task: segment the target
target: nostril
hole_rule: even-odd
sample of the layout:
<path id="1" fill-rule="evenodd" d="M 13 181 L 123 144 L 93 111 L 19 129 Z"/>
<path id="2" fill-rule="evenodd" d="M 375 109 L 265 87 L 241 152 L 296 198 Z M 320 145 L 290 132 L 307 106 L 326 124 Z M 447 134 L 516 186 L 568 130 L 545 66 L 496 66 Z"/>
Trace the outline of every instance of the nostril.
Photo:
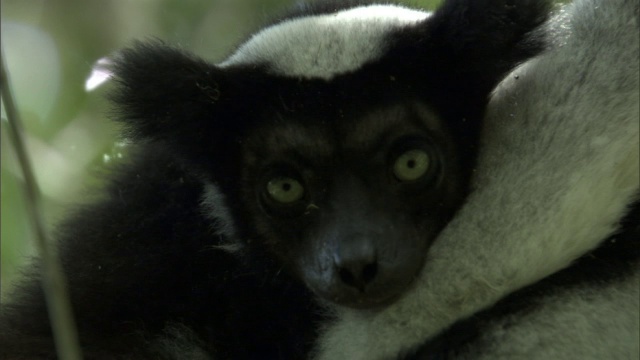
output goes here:
<path id="1" fill-rule="evenodd" d="M 367 285 L 371 284 L 378 275 L 379 271 L 377 257 L 377 250 L 375 244 L 375 237 L 365 234 L 352 234 L 338 242 L 333 257 L 334 266 L 333 271 L 333 277 L 335 281 L 349 288 L 355 288 L 362 292 L 364 292 Z M 348 289 L 342 289 L 346 291 L 351 291 Z"/>
<path id="2" fill-rule="evenodd" d="M 365 283 L 368 283 L 372 281 L 375 277 L 377 273 L 377 263 L 373 263 L 367 264 L 364 268 L 362 272 L 362 278 Z"/>
<path id="3" fill-rule="evenodd" d="M 339 275 L 342 282 L 350 286 L 355 286 L 356 284 L 356 280 L 354 276 L 350 271 L 345 268 L 341 268 L 339 271 Z"/>
<path id="4" fill-rule="evenodd" d="M 339 278 L 346 285 L 357 288 L 361 291 L 364 291 L 366 286 L 373 281 L 377 274 L 378 268 L 376 261 L 370 262 L 363 262 L 357 261 L 348 264 L 344 264 L 338 267 Z"/>

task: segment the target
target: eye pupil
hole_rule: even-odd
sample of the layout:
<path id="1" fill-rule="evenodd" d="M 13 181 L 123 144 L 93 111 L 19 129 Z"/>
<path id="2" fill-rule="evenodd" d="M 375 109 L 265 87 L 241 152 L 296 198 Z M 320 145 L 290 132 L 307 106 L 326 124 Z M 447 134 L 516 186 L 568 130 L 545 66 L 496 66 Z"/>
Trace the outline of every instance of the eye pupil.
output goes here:
<path id="1" fill-rule="evenodd" d="M 275 177 L 268 181 L 265 188 L 267 195 L 272 199 L 279 203 L 293 203 L 299 200 L 303 197 L 305 191 L 303 186 L 297 179 L 286 177 Z"/>
<path id="2" fill-rule="evenodd" d="M 429 154 L 423 149 L 418 148 L 409 150 L 403 153 L 398 157 L 396 159 L 392 169 L 396 178 L 401 181 L 413 181 L 422 177 L 427 174 L 430 167 L 430 161 Z"/>

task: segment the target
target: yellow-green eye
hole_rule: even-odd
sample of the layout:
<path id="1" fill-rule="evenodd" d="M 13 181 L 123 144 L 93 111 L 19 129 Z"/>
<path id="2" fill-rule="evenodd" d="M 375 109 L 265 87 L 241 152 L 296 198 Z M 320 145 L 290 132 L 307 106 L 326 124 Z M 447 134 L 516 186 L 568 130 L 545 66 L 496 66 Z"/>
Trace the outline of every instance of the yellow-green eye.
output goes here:
<path id="1" fill-rule="evenodd" d="M 304 188 L 300 182 L 292 178 L 286 177 L 277 177 L 270 180 L 267 184 L 267 192 L 272 199 L 278 202 L 288 204 L 300 200 L 304 194 Z"/>
<path id="2" fill-rule="evenodd" d="M 421 149 L 412 149 L 401 154 L 395 161 L 393 168 L 394 175 L 401 181 L 411 181 L 416 180 L 424 175 L 428 170 L 430 166 L 430 161 L 428 153 Z"/>

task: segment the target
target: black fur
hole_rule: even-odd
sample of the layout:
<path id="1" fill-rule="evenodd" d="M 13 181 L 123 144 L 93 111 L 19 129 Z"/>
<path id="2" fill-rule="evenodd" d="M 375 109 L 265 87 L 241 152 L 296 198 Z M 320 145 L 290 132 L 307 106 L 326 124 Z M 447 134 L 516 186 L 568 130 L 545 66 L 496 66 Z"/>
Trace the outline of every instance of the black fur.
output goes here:
<path id="1" fill-rule="evenodd" d="M 275 264 L 254 262 L 251 267 L 243 267 L 235 256 L 213 248 L 219 239 L 200 206 L 202 185 L 184 169 L 162 145 L 150 144 L 131 154 L 131 163 L 122 165 L 107 188 L 104 200 L 78 209 L 59 230 L 60 256 L 66 273 L 85 355 L 89 359 L 107 359 L 119 354 L 129 354 L 135 358 L 160 358 L 152 344 L 175 323 L 188 327 L 197 333 L 206 350 L 220 358 L 256 358 L 259 353 L 268 358 L 297 358 L 306 352 L 315 333 L 314 322 L 320 317 L 308 291 L 283 273 L 273 276 L 279 271 Z M 22 340 L 16 343 L 3 338 L 0 353 L 28 358 L 40 355 L 51 357 L 50 331 L 39 287 L 31 285 L 19 292 L 10 304 L 3 305 L 2 330 Z M 26 336 L 33 337 L 44 349 L 35 348 L 31 341 L 22 343 Z"/>
<path id="2" fill-rule="evenodd" d="M 220 359 L 294 359 L 306 356 L 324 315 L 305 286 L 275 252 L 254 221 L 247 204 L 242 155 L 247 136 L 259 126 L 278 122 L 279 116 L 303 125 L 322 119 L 327 127 L 400 103 L 417 101 L 431 107 L 452 132 L 460 155 L 461 199 L 475 161 L 477 138 L 489 92 L 509 69 L 542 49 L 540 43 L 530 39 L 528 34 L 546 19 L 547 1 L 503 1 L 493 0 L 473 1 L 449 0 L 425 23 L 389 34 L 387 53 L 354 72 L 338 76 L 331 81 L 299 79 L 273 74 L 266 63 L 221 68 L 158 42 L 139 43 L 117 55 L 115 68 L 118 85 L 113 97 L 126 133 L 136 144 L 129 158 L 113 175 L 100 201 L 78 208 L 57 231 L 60 255 L 68 281 L 83 350 L 87 359 L 118 358 L 174 358 L 187 347 Z M 10 304 L 3 305 L 0 317 L 0 355 L 12 358 L 55 358 L 43 297 L 38 282 L 38 268 L 36 264 L 31 276 L 18 286 Z M 206 186 L 215 184 L 225 201 L 202 206 Z M 220 222 L 231 216 L 236 231 L 224 231 Z M 238 242 L 246 247 L 240 252 L 228 252 L 222 248 Z M 444 210 L 439 228 L 453 215 L 454 207 Z"/>

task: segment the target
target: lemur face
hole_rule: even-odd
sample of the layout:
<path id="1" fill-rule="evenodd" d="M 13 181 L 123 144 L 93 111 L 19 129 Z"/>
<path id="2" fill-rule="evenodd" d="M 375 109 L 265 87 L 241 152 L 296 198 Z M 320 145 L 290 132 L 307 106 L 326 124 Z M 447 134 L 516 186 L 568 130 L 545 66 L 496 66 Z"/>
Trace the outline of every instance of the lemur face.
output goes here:
<path id="1" fill-rule="evenodd" d="M 224 243 L 240 247 L 298 278 L 324 300 L 352 307 L 375 307 L 393 301 L 407 288 L 423 264 L 430 244 L 464 199 L 475 160 L 482 117 L 491 90 L 511 67 L 537 50 L 534 45 L 520 46 L 518 40 L 544 20 L 543 3 L 515 6 L 492 2 L 495 12 L 452 2 L 433 13 L 381 5 L 332 8 L 285 19 L 256 33 L 225 61 L 216 65 L 158 44 L 142 44 L 123 53 L 116 72 L 124 81 L 116 98 L 135 137 L 166 143 L 209 188 L 226 198 L 224 206 L 215 195 L 207 204 Z"/>
<path id="2" fill-rule="evenodd" d="M 322 299 L 351 307 L 374 307 L 394 301 L 407 287 L 422 266 L 429 245 L 462 201 L 466 182 L 461 178 L 457 153 L 449 132 L 435 114 L 419 103 L 404 103 L 356 114 L 339 108 L 336 117 L 326 116 L 322 118 L 283 116 L 258 128 L 244 141 L 243 176 L 246 204 L 259 233 L 280 260 Z"/>

